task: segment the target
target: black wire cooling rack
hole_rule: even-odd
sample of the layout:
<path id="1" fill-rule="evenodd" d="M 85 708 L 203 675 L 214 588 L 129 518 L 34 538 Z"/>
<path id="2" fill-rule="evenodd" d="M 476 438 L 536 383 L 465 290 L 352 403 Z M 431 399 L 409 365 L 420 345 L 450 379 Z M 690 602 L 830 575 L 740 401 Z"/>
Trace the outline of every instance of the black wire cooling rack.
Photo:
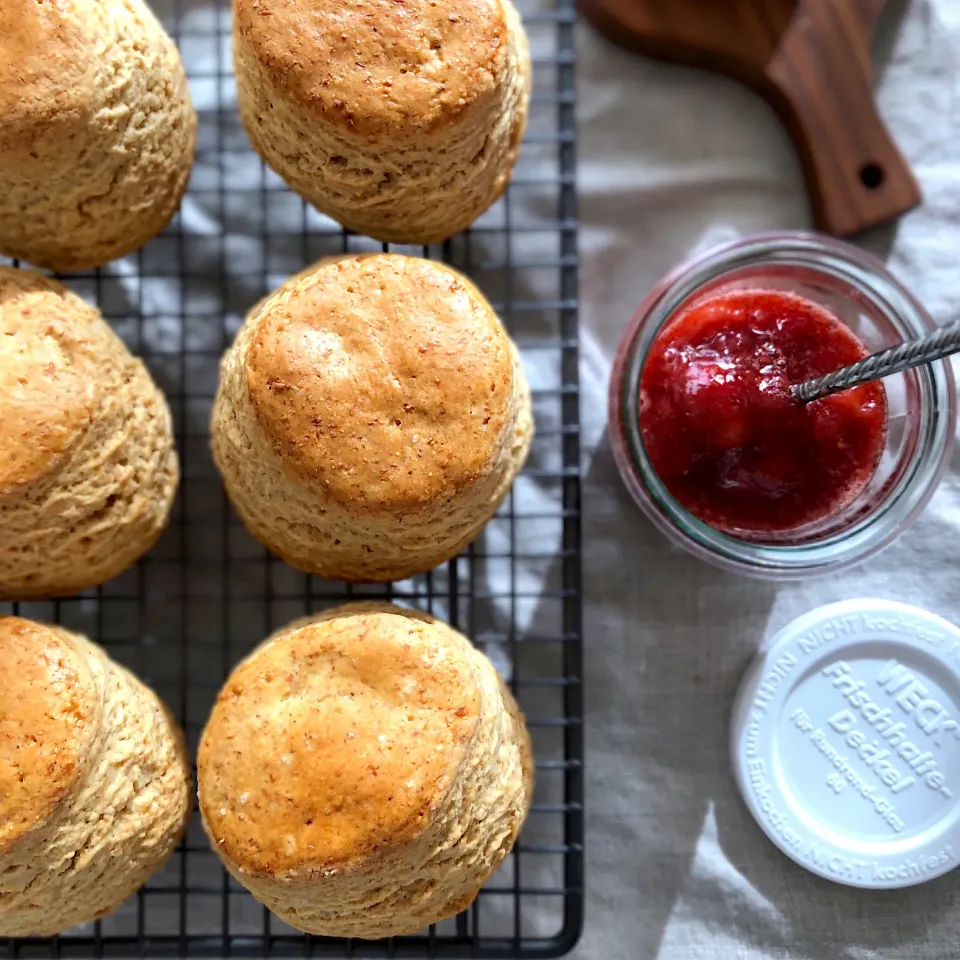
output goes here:
<path id="1" fill-rule="evenodd" d="M 537 431 L 529 463 L 502 509 L 475 545 L 443 568 L 397 585 L 353 587 L 304 576 L 269 555 L 247 535 L 226 500 L 208 450 L 207 426 L 219 358 L 250 306 L 287 276 L 329 253 L 382 249 L 380 245 L 341 230 L 292 195 L 251 150 L 237 118 L 230 56 L 228 0 L 154 0 L 153 7 L 179 44 L 200 118 L 197 162 L 183 207 L 174 225 L 141 252 L 93 273 L 68 275 L 63 281 L 98 306 L 132 350 L 142 355 L 170 401 L 177 427 L 183 479 L 170 530 L 138 566 L 96 590 L 58 602 L 0 605 L 0 611 L 61 623 L 96 639 L 155 688 L 180 717 L 193 750 L 218 688 L 233 665 L 268 633 L 295 617 L 347 599 L 376 596 L 434 612 L 473 638 L 508 678 L 529 720 L 538 766 L 533 810 L 513 854 L 467 911 L 418 935 L 375 943 L 304 937 L 272 916 L 223 872 L 194 814 L 184 842 L 165 868 L 114 914 L 50 940 L 0 940 L 0 956 L 19 957 L 554 957 L 569 951 L 579 935 L 583 904 L 583 823 L 576 207 L 574 175 L 574 0 L 520 0 L 534 59 L 534 91 L 527 135 L 508 194 L 467 233 L 435 248 L 382 248 L 445 259 L 467 272 L 489 296 L 519 345 L 533 390 Z"/>

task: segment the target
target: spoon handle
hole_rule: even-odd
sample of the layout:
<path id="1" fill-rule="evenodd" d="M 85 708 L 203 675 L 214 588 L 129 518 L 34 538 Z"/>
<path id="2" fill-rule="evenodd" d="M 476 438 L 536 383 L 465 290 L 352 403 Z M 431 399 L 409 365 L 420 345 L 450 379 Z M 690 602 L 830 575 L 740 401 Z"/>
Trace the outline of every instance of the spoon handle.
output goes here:
<path id="1" fill-rule="evenodd" d="M 791 388 L 795 399 L 805 404 L 825 396 L 941 359 L 960 351 L 960 321 L 956 321 L 922 337 L 871 355 L 856 363 L 843 367 L 824 376 L 805 381 Z"/>

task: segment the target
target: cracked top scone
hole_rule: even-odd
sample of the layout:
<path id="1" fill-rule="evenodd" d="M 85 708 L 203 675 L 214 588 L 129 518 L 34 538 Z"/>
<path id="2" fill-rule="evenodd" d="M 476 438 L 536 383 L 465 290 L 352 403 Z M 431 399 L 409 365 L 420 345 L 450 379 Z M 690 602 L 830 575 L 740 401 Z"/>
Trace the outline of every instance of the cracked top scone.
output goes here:
<path id="1" fill-rule="evenodd" d="M 463 230 L 500 196 L 509 181 L 526 124 L 531 78 L 528 42 L 518 13 L 508 0 L 257 0 L 234 0 L 233 46 L 240 115 L 254 147 L 295 192 L 348 228 L 386 242 L 435 243 Z"/>
<path id="2" fill-rule="evenodd" d="M 153 545 L 166 525 L 177 486 L 178 470 L 168 405 L 141 361 L 133 357 L 97 311 L 57 282 L 32 271 L 0 266 L 0 600 L 20 600 L 69 595 L 103 582 L 127 568 Z"/>
<path id="3" fill-rule="evenodd" d="M 0 936 L 51 936 L 110 913 L 162 866 L 177 845 L 189 814 L 191 773 L 181 733 L 156 695 L 87 639 L 58 627 L 14 617 L 0 618 Z"/>
<path id="4" fill-rule="evenodd" d="M 292 278 L 253 309 L 223 361 L 212 421 L 213 453 L 229 494 L 249 530 L 274 552 L 297 568 L 327 577 L 356 581 L 397 580 L 430 569 L 455 555 L 475 537 L 496 510 L 526 458 L 532 434 L 530 395 L 514 345 L 488 303 L 466 278 L 443 264 L 392 254 L 346 256 L 322 262 Z"/>
<path id="5" fill-rule="evenodd" d="M 534 789 L 531 744 L 518 706 L 487 658 L 451 627 L 429 616 L 381 603 L 345 605 L 291 624 L 266 641 L 236 668 L 223 688 L 202 737 L 198 759 L 199 804 L 212 845 L 233 875 L 285 922 L 312 934 L 369 938 L 408 934 L 465 909 L 510 851 L 528 811 Z"/>
<path id="6" fill-rule="evenodd" d="M 0 253 L 46 268 L 68 272 L 98 266 L 139 248 L 167 225 L 179 206 L 194 158 L 196 119 L 177 49 L 143 0 L 4 0 L 0 6 Z"/>

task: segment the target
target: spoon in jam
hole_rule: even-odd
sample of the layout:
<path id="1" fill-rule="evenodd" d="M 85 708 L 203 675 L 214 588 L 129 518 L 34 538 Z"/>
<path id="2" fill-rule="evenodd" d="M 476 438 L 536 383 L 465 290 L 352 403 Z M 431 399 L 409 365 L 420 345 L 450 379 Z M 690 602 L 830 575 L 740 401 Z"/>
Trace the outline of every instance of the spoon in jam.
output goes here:
<path id="1" fill-rule="evenodd" d="M 810 379 L 790 387 L 793 397 L 803 404 L 873 381 L 881 379 L 947 357 L 960 351 L 960 321 L 956 321 L 922 337 L 876 353 L 852 364 L 841 367 L 827 375 Z"/>

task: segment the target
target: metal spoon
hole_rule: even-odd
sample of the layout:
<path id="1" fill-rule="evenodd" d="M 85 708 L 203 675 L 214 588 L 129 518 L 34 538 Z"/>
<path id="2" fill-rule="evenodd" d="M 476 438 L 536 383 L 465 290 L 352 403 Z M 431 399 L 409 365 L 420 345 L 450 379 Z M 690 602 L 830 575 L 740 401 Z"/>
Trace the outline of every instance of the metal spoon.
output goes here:
<path id="1" fill-rule="evenodd" d="M 922 337 L 871 355 L 853 364 L 842 367 L 824 376 L 805 381 L 792 387 L 792 393 L 795 399 L 804 404 L 832 394 L 938 360 L 960 351 L 960 321 L 956 321 Z"/>

